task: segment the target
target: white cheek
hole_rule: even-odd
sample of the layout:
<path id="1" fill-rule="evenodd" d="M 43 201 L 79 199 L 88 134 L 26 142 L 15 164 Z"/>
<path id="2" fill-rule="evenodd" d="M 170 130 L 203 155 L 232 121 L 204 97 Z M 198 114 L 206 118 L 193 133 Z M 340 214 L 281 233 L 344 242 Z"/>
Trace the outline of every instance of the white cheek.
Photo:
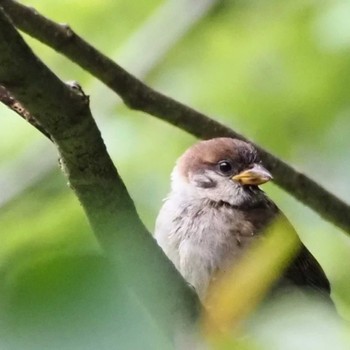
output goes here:
<path id="1" fill-rule="evenodd" d="M 217 184 L 215 188 L 202 189 L 198 189 L 198 192 L 201 192 L 201 196 L 209 199 L 216 202 L 223 201 L 228 203 L 234 206 L 238 206 L 243 204 L 247 201 L 251 200 L 250 194 L 239 184 L 228 178 L 221 177 L 220 175 L 215 174 L 215 180 Z"/>
<path id="2" fill-rule="evenodd" d="M 171 175 L 172 183 L 172 192 L 190 199 L 190 198 L 197 199 L 208 199 L 217 202 L 224 201 L 233 205 L 240 205 L 250 198 L 249 194 L 246 193 L 241 185 L 228 178 L 219 175 L 213 172 L 208 172 L 203 176 L 209 178 L 217 184 L 213 187 L 206 188 L 200 187 L 193 176 L 188 179 L 179 173 L 177 167 L 175 167 Z"/>
<path id="3" fill-rule="evenodd" d="M 217 202 L 220 201 L 224 201 L 233 205 L 237 205 L 241 203 L 243 199 L 240 192 L 239 185 L 237 185 L 231 180 L 227 178 L 216 178 L 217 183 L 216 187 L 212 189 L 204 189 L 206 196 L 210 199 Z"/>

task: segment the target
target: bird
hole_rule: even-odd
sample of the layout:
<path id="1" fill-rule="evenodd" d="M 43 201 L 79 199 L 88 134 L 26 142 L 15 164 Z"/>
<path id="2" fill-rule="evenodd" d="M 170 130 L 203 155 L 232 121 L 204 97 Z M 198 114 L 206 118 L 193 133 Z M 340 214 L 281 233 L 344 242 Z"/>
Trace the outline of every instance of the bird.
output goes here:
<path id="1" fill-rule="evenodd" d="M 275 219 L 284 215 L 270 198 L 258 187 L 273 179 L 271 174 L 262 163 L 256 147 L 249 142 L 227 137 L 220 137 L 197 142 L 180 156 L 171 174 L 171 189 L 162 206 L 156 220 L 154 236 L 158 244 L 183 277 L 195 290 L 202 301 L 207 297 L 208 289 L 217 273 L 226 269 L 240 261 L 251 244 L 264 235 L 264 231 Z M 328 296 L 330 292 L 330 284 L 322 268 L 314 256 L 300 241 L 300 247 L 296 255 L 289 264 L 280 280 L 281 284 L 314 290 Z M 285 218 L 284 225 L 295 232 L 290 222 Z"/>

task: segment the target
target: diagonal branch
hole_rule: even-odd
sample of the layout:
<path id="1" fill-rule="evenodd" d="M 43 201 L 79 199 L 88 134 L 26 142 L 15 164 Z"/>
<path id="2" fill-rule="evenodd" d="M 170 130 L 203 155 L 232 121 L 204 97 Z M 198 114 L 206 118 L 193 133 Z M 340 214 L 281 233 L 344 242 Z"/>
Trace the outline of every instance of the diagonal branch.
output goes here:
<path id="1" fill-rule="evenodd" d="M 132 287 L 133 291 L 152 312 L 167 330 L 172 329 L 173 315 L 188 322 L 197 312 L 197 303 L 193 293 L 173 266 L 167 259 L 145 228 L 138 216 L 133 202 L 107 152 L 99 131 L 91 114 L 88 98 L 62 82 L 35 56 L 12 25 L 4 12 L 0 8 L 0 84 L 10 91 L 12 96 L 21 103 L 49 134 L 59 152 L 62 168 L 86 213 L 95 234 L 101 245 L 114 263 L 125 282 Z"/>
<path id="2" fill-rule="evenodd" d="M 227 127 L 219 123 L 199 112 L 176 101 L 152 89 L 127 72 L 80 37 L 65 25 L 59 25 L 39 14 L 34 10 L 11 0 L 0 0 L 0 5 L 4 8 L 18 28 L 39 40 L 63 54 L 102 81 L 120 96 L 130 108 L 142 111 L 150 114 L 168 122 L 200 138 L 210 138 L 220 136 L 233 137 L 246 140 L 246 138 Z M 257 145 L 257 147 L 267 168 L 273 173 L 276 184 L 291 194 L 297 199 L 317 212 L 324 218 L 350 234 L 350 206 L 325 189 L 307 176 L 299 172 L 278 158 Z"/>
<path id="3" fill-rule="evenodd" d="M 147 75 L 176 43 L 199 21 L 203 18 L 219 0 L 202 0 L 198 2 L 183 0 L 176 2 L 172 0 L 166 0 L 137 28 L 125 42 L 120 49 L 116 49 L 113 55 L 127 64 L 128 67 L 140 77 Z M 0 197 L 0 209 L 30 186 L 34 185 L 44 178 L 57 165 L 52 156 L 52 150 L 48 148 L 46 140 L 40 138 L 35 142 L 30 144 L 20 156 L 5 162 L 0 169 L 0 186 L 3 190 Z M 96 79 L 88 86 L 95 99 L 104 98 L 103 103 L 99 106 L 100 119 L 105 126 L 112 121 L 105 117 L 111 114 L 111 110 L 122 103 L 121 99 L 115 100 L 106 97 L 106 88 Z M 17 174 L 21 174 L 27 167 L 36 169 L 36 173 L 28 172 L 25 181 L 13 181 Z M 150 41 L 154 50 L 148 50 L 146 54 L 141 57 L 134 48 L 148 48 Z M 159 32 L 163 32 L 161 40 L 154 40 Z M 175 15 L 180 21 L 172 21 Z M 114 93 L 109 90 L 109 94 Z"/>

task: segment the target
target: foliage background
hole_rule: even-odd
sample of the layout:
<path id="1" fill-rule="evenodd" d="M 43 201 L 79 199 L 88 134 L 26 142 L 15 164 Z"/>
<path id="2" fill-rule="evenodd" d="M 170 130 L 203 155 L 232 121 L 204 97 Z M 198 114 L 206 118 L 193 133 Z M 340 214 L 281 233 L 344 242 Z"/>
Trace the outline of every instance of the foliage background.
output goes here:
<path id="1" fill-rule="evenodd" d="M 346 0 L 324 1 L 233 1 L 221 0 L 168 51 L 144 78 L 149 85 L 222 121 L 306 173 L 345 201 L 350 202 L 349 172 L 350 124 L 350 23 L 348 19 L 350 4 Z M 2 235 L 0 249 L 0 275 L 2 279 L 4 346 L 44 346 L 51 341 L 51 348 L 76 347 L 93 348 L 94 339 L 85 336 L 92 330 L 106 349 L 117 343 L 120 349 L 130 342 L 130 335 L 139 327 L 140 340 L 132 339 L 133 348 L 164 348 L 168 346 L 155 325 L 145 329 L 140 310 L 131 299 L 126 305 L 118 284 L 106 277 L 107 263 L 98 255 L 99 249 L 82 211 L 55 163 L 55 148 L 35 130 L 11 112 L 0 105 L 2 125 L 0 143 L 0 226 Z M 63 57 L 26 36 L 35 53 L 63 80 L 77 80 L 91 99 L 91 107 L 111 155 L 129 190 L 146 225 L 152 232 L 155 218 L 169 187 L 169 175 L 177 157 L 195 141 L 193 137 L 152 117 L 127 110 L 106 87 Z M 170 1 L 151 0 L 134 2 L 122 0 L 87 1 L 77 0 L 55 2 L 51 1 L 28 0 L 22 2 L 34 7 L 53 20 L 70 24 L 84 38 L 132 72 L 138 70 L 167 29 L 151 34 L 145 47 L 138 46 L 135 32 L 142 32 L 145 21 L 152 21 L 153 13 Z M 292 309 L 288 301 L 282 297 L 273 304 L 264 307 L 253 317 L 243 338 L 237 346 L 258 349 L 345 349 L 349 347 L 346 321 L 336 318 L 322 303 L 307 301 Z M 348 237 L 273 185 L 264 188 L 291 220 L 305 243 L 322 264 L 333 285 L 333 297 L 342 316 L 350 319 L 350 241 Z M 176 24 L 177 16 L 174 12 L 168 20 Z M 83 320 L 84 327 L 73 328 Z M 129 45 L 131 37 L 137 44 Z"/>

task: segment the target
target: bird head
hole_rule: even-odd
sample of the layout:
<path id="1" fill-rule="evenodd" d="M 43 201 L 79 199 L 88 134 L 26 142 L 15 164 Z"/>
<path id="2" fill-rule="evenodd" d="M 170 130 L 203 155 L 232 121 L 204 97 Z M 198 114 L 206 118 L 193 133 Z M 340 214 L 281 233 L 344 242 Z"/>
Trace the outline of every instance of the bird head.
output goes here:
<path id="1" fill-rule="evenodd" d="M 206 199 L 216 202 L 226 202 L 233 206 L 248 205 L 253 205 L 262 198 L 263 192 L 257 187 L 272 179 L 270 172 L 263 167 L 254 146 L 246 142 L 237 139 L 227 138 L 216 138 L 198 142 L 187 150 L 178 160 L 172 174 L 172 191 L 188 198 L 197 199 Z"/>

